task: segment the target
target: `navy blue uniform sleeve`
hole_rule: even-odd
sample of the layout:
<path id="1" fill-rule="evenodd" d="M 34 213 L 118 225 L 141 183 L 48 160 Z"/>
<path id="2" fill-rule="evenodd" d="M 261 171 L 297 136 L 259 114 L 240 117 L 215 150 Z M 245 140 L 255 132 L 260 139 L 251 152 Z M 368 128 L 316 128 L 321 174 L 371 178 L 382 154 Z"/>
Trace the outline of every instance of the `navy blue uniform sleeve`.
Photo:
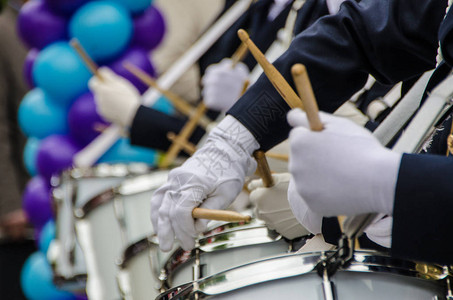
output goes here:
<path id="1" fill-rule="evenodd" d="M 453 158 L 434 155 L 428 155 L 404 154 L 401 163 L 397 183 L 393 216 L 392 249 L 392 254 L 398 257 L 443 264 L 453 264 L 453 239 L 451 238 L 453 230 Z"/>
<path id="2" fill-rule="evenodd" d="M 348 1 L 343 4 L 338 14 L 321 18 L 307 29 L 297 35 L 290 47 L 274 64 L 286 79 L 293 85 L 290 73 L 290 67 L 296 63 L 303 63 L 307 68 L 320 109 L 328 112 L 332 112 L 364 85 L 368 74 L 372 74 L 380 82 L 386 84 L 394 84 L 399 81 L 406 80 L 434 67 L 438 44 L 437 37 L 439 26 L 445 14 L 446 0 L 364 0 L 359 3 Z M 250 130 L 260 144 L 263 150 L 267 150 L 287 137 L 290 128 L 286 121 L 286 114 L 289 108 L 264 75 L 260 78 L 228 112 Z"/>
<path id="3" fill-rule="evenodd" d="M 179 133 L 182 128 L 186 123 L 187 119 L 170 116 L 148 107 L 140 106 L 134 118 L 130 131 L 130 138 L 131 144 L 141 146 L 152 148 L 163 151 L 167 150 L 171 144 L 167 137 L 167 133 L 170 132 Z M 189 140 L 196 145 L 206 132 L 201 128 L 197 127 Z"/>

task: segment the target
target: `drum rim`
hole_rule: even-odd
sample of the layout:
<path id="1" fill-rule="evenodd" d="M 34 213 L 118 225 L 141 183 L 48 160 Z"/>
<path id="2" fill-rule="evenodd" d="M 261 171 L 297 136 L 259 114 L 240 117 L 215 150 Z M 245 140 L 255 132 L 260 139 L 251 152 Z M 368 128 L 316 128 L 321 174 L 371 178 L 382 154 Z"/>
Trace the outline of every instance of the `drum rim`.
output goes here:
<path id="1" fill-rule="evenodd" d="M 119 262 L 118 263 L 119 268 L 123 270 L 127 268 L 133 258 L 137 256 L 137 255 L 154 247 L 159 247 L 157 241 L 157 236 L 153 235 L 144 238 L 134 243 L 133 243 L 126 247 Z"/>
<path id="2" fill-rule="evenodd" d="M 199 239 L 195 248 L 187 251 L 179 247 L 168 257 L 163 266 L 167 279 L 180 267 L 184 264 L 196 259 L 197 255 L 202 255 L 206 253 L 210 253 L 243 247 L 273 243 L 283 240 L 283 236 L 263 225 L 256 226 L 241 228 L 236 226 L 236 230 L 226 230 L 228 231 L 208 235 Z M 255 240 L 242 238 L 235 240 L 238 232 L 246 232 L 255 238 Z M 256 242 L 257 237 L 262 241 Z M 260 236 L 255 235 L 260 233 Z"/>
<path id="3" fill-rule="evenodd" d="M 183 296 L 189 296 L 196 292 L 200 296 L 210 296 L 224 294 L 242 288 L 266 282 L 287 278 L 295 277 L 316 272 L 314 268 L 317 264 L 322 256 L 334 253 L 334 251 L 318 252 L 285 254 L 259 260 L 226 270 L 187 284 L 169 289 L 157 297 L 156 300 L 178 299 Z M 359 250 L 354 253 L 354 260 L 350 266 L 342 270 L 351 272 L 374 273 L 386 273 L 403 276 L 411 278 L 417 278 L 435 282 L 443 280 L 451 275 L 443 273 L 445 275 L 438 278 L 427 278 L 426 275 L 417 268 L 418 264 L 426 265 L 443 270 L 442 266 L 434 264 L 429 264 L 421 263 L 410 260 L 399 259 L 380 252 L 374 251 Z M 262 272 L 264 264 L 268 264 L 273 265 L 283 273 L 279 275 L 274 272 L 264 280 L 254 278 L 258 272 Z M 241 280 L 232 281 L 227 279 L 228 274 L 240 273 Z M 302 267 L 307 260 L 310 263 L 305 266 L 305 270 L 287 270 L 292 266 L 296 269 L 297 261 Z M 179 298 L 167 298 L 168 293 L 175 293 Z M 376 259 L 382 259 L 386 264 L 381 264 L 375 263 Z M 250 278 L 248 282 L 243 281 L 244 278 Z M 370 259 L 370 263 L 365 263 L 368 257 Z M 253 268 L 257 269 L 253 275 L 250 268 L 253 272 Z M 282 259 L 289 261 L 282 264 Z M 299 263 L 301 258 L 303 263 Z M 413 267 L 408 267 L 408 265 L 413 265 Z"/>
<path id="4" fill-rule="evenodd" d="M 168 170 L 156 170 L 155 172 L 151 172 L 147 174 L 139 174 L 138 176 L 126 179 L 115 187 L 109 188 L 88 200 L 82 207 L 78 207 L 74 209 L 74 216 L 78 219 L 83 219 L 87 217 L 91 213 L 99 207 L 114 200 L 117 197 L 123 197 L 143 193 L 151 190 L 155 190 L 161 186 L 165 182 L 167 177 L 166 176 L 165 181 L 155 181 L 155 179 L 164 175 L 167 176 L 169 172 Z M 145 184 L 138 180 L 143 180 L 143 177 L 152 182 Z M 131 190 L 130 186 L 140 186 L 137 188 Z"/>

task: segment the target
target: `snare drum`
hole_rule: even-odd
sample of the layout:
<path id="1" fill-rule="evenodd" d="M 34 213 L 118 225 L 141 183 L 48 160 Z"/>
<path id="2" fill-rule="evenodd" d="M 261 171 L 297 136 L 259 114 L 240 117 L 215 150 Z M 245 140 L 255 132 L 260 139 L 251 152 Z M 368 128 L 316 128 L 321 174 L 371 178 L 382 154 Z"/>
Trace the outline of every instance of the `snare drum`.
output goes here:
<path id="1" fill-rule="evenodd" d="M 228 223 L 217 227 L 205 233 L 202 238 L 196 240 L 196 248 L 191 251 L 185 251 L 180 248 L 173 253 L 165 264 L 162 271 L 161 276 L 166 282 L 166 287 L 174 287 L 223 271 L 232 267 L 237 266 L 266 257 L 288 253 L 290 250 L 290 244 L 282 238 L 282 236 L 266 227 L 263 221 L 254 219 L 249 223 Z"/>
<path id="2" fill-rule="evenodd" d="M 160 272 L 163 265 L 172 252 L 162 252 L 159 248 L 156 236 L 150 236 L 139 241 L 127 247 L 123 254 L 122 260 L 119 265 L 120 269 L 118 276 L 118 283 L 121 294 L 125 300 L 153 299 L 161 293 L 164 289 L 164 282 L 159 277 Z"/>
<path id="3" fill-rule="evenodd" d="M 228 270 L 180 287 L 174 288 L 160 295 L 157 299 L 161 300 L 176 299 L 301 299 L 319 300 L 326 299 L 342 300 L 361 299 L 380 300 L 384 299 L 415 300 L 419 299 L 430 300 L 446 298 L 447 289 L 445 281 L 447 277 L 440 266 L 420 264 L 415 262 L 396 259 L 374 252 L 359 251 L 355 253 L 353 262 L 347 267 L 336 272 L 330 280 L 334 284 L 336 295 L 332 298 L 326 298 L 323 293 L 322 280 L 314 269 L 317 264 L 325 253 L 290 254 L 258 261 Z"/>
<path id="4" fill-rule="evenodd" d="M 49 249 L 48 256 L 53 268 L 54 278 L 55 283 L 62 289 L 70 291 L 74 291 L 85 290 L 87 274 L 86 264 L 83 252 L 76 237 L 74 223 L 74 208 L 82 206 L 86 203 L 94 196 L 104 191 L 109 188 L 116 186 L 126 178 L 143 174 L 149 171 L 149 166 L 140 163 L 128 164 L 117 164 L 113 165 L 103 164 L 98 165 L 92 168 L 76 168 L 63 172 L 61 176 L 52 178 L 52 191 L 53 203 L 56 215 L 56 236 Z"/>
<path id="5" fill-rule="evenodd" d="M 153 233 L 150 217 L 150 199 L 155 190 L 166 182 L 169 170 L 161 170 L 124 180 L 121 184 L 97 195 L 83 205 L 75 209 L 76 220 L 75 225 L 78 239 L 86 260 L 88 277 L 87 292 L 91 299 L 120 299 L 120 294 L 117 282 L 117 275 L 119 270 L 117 264 L 124 248 Z"/>

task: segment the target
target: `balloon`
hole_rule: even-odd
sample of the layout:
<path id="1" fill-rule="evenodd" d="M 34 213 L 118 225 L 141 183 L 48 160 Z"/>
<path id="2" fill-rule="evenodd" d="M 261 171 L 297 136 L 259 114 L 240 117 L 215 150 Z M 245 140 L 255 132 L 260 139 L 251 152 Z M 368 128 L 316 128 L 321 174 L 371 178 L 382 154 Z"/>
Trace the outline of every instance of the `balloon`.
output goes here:
<path id="1" fill-rule="evenodd" d="M 52 218 L 53 214 L 52 210 L 51 201 L 50 187 L 47 180 L 41 176 L 35 176 L 28 182 L 26 186 L 22 197 L 24 210 L 29 220 L 33 226 L 37 228 L 41 228 Z"/>
<path id="2" fill-rule="evenodd" d="M 77 97 L 89 90 L 87 84 L 92 75 L 74 49 L 66 42 L 58 42 L 50 45 L 41 51 L 36 60 L 33 69 L 33 79 L 37 86 L 49 93 L 53 98 L 63 105 L 67 106 Z"/>
<path id="3" fill-rule="evenodd" d="M 43 138 L 52 134 L 66 134 L 69 130 L 66 117 L 67 113 L 66 109 L 58 105 L 41 89 L 35 88 L 27 93 L 22 100 L 19 106 L 18 115 L 18 121 L 20 127 L 26 136 L 30 137 Z"/>
<path id="4" fill-rule="evenodd" d="M 152 106 L 152 108 L 165 114 L 170 115 L 174 114 L 175 111 L 173 106 L 169 100 L 166 97 L 162 96 L 158 99 L 156 100 Z"/>
<path id="5" fill-rule="evenodd" d="M 46 259 L 46 257 L 44 253 L 37 251 L 28 257 L 23 266 L 21 273 L 21 287 L 27 299 L 32 300 L 71 300 L 76 299 L 75 296 L 68 292 L 58 290 L 52 281 L 53 274 L 50 266 Z"/>
<path id="6" fill-rule="evenodd" d="M 81 148 L 72 138 L 66 135 L 52 135 L 42 140 L 41 144 L 38 150 L 37 161 L 37 167 L 40 174 L 49 179 L 53 175 L 57 175 L 72 166 L 72 161 L 73 157 Z"/>
<path id="7" fill-rule="evenodd" d="M 37 173 L 37 168 L 36 164 L 37 152 L 41 141 L 38 139 L 33 137 L 29 137 L 25 145 L 23 155 L 24 164 L 26 168 L 26 169 L 31 176 L 35 176 Z"/>
<path id="8" fill-rule="evenodd" d="M 102 119 L 99 115 L 96 110 L 96 106 L 93 95 L 90 93 L 86 93 L 81 96 L 74 102 L 69 111 L 68 116 L 69 126 L 71 135 L 82 145 L 86 145 L 92 141 L 100 132 L 95 127 L 104 126 L 108 125 L 108 123 Z"/>
<path id="9" fill-rule="evenodd" d="M 128 62 L 136 66 L 154 78 L 156 76 L 156 72 L 149 59 L 148 54 L 146 51 L 140 48 L 135 47 L 129 49 L 117 60 L 109 65 L 109 66 L 114 72 L 130 81 L 139 91 L 140 93 L 144 93 L 149 87 L 145 84 L 125 68 L 123 64 L 126 62 Z"/>
<path id="10" fill-rule="evenodd" d="M 147 50 L 151 50 L 157 47 L 162 40 L 165 34 L 166 28 L 163 16 L 157 8 L 153 6 L 151 6 L 141 15 L 135 17 L 133 21 L 134 27 L 134 33 L 132 38 L 131 45 L 140 46 Z"/>
<path id="11" fill-rule="evenodd" d="M 150 6 L 153 1 L 151 0 L 111 0 L 109 1 L 115 2 L 123 6 L 130 11 L 135 14 L 143 12 L 144 10 Z"/>
<path id="12" fill-rule="evenodd" d="M 55 227 L 55 223 L 53 220 L 49 220 L 42 228 L 40 234 L 38 242 L 39 249 L 42 253 L 46 254 L 50 245 L 50 244 L 55 238 L 55 233 L 56 229 Z"/>
<path id="13" fill-rule="evenodd" d="M 120 163 L 141 162 L 146 163 L 150 165 L 155 165 L 156 161 L 157 153 L 155 150 L 143 147 L 135 146 L 130 145 L 129 139 L 121 138 L 99 159 L 98 163 Z"/>
<path id="14" fill-rule="evenodd" d="M 126 10 L 120 5 L 107 1 L 97 1 L 95 2 L 90 2 L 81 7 L 72 17 L 69 24 L 69 30 L 71 38 L 77 38 L 90 56 L 97 61 L 106 61 L 114 58 L 127 48 L 132 34 L 133 26 L 131 18 Z"/>
<path id="15" fill-rule="evenodd" d="M 71 14 L 84 4 L 90 0 L 45 0 L 45 2 L 49 5 L 50 9 L 60 14 L 69 15 Z"/>
<path id="16" fill-rule="evenodd" d="M 63 17 L 56 14 L 50 10 L 46 3 L 39 1 L 29 1 L 24 4 L 20 10 L 18 17 L 18 32 L 23 41 L 31 48 L 35 47 L 36 48 L 41 49 L 53 42 L 66 39 L 67 37 L 67 20 Z"/>
<path id="17" fill-rule="evenodd" d="M 35 84 L 32 77 L 32 69 L 37 56 L 38 56 L 39 52 L 39 50 L 35 48 L 32 48 L 27 54 L 23 67 L 23 75 L 29 87 L 31 88 L 35 87 Z"/>

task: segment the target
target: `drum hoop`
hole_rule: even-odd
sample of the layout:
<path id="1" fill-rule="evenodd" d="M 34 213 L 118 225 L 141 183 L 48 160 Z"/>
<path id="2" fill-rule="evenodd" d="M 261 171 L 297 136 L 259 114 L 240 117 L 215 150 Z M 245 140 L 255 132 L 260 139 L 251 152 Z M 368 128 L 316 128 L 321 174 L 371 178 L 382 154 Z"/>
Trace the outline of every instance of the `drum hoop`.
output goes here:
<path id="1" fill-rule="evenodd" d="M 164 182 L 162 182 L 154 179 L 160 176 L 169 172 L 165 170 L 166 171 L 160 171 L 148 174 L 143 174 L 136 177 L 128 178 L 117 186 L 113 188 L 110 188 L 93 197 L 82 206 L 74 209 L 74 214 L 76 218 L 81 219 L 85 218 L 96 209 L 101 206 L 112 201 L 117 197 L 123 197 L 146 192 L 152 190 L 154 190 L 161 186 Z M 137 181 L 142 177 L 150 181 L 145 185 L 140 181 L 137 185 Z M 130 186 L 136 187 L 135 189 L 131 189 Z"/>
<path id="2" fill-rule="evenodd" d="M 209 253 L 231 249 L 256 245 L 260 245 L 277 242 L 283 239 L 281 235 L 269 229 L 265 226 L 255 226 L 257 227 L 240 228 L 216 234 L 212 234 L 202 238 L 198 241 L 200 246 L 188 251 L 186 251 L 181 248 L 176 249 L 170 256 L 165 263 L 163 267 L 166 274 L 171 277 L 171 274 L 182 265 L 196 259 L 197 256 L 205 253 Z M 246 239 L 242 238 L 237 240 L 231 239 L 235 237 L 238 232 L 248 232 L 252 238 Z"/>
<path id="3" fill-rule="evenodd" d="M 286 254 L 260 260 L 229 269 L 204 278 L 190 284 L 173 288 L 162 294 L 157 299 L 161 300 L 172 299 L 179 299 L 196 293 L 200 296 L 210 296 L 222 294 L 245 287 L 275 280 L 300 276 L 316 272 L 314 268 L 322 256 L 333 252 L 329 251 L 327 252 L 316 252 L 300 254 Z M 354 260 L 350 267 L 343 269 L 343 271 L 368 273 L 389 273 L 389 274 L 422 279 L 432 281 L 440 281 L 451 276 L 445 273 L 437 278 L 428 277 L 418 269 L 419 262 L 397 259 L 381 253 L 373 251 L 357 251 L 354 256 Z M 431 264 L 429 267 L 443 270 L 442 266 Z M 178 297 L 166 297 L 170 293 L 175 293 Z M 267 272 L 263 273 L 263 269 L 274 270 L 273 272 Z M 383 261 L 378 263 L 379 259 Z"/>
<path id="4" fill-rule="evenodd" d="M 53 282 L 56 286 L 61 287 L 65 285 L 76 285 L 81 284 L 79 285 L 85 286 L 88 278 L 87 274 L 76 274 L 69 277 L 66 277 L 59 274 L 58 273 L 54 268 L 53 271 Z"/>
<path id="5" fill-rule="evenodd" d="M 154 247 L 158 247 L 158 245 L 155 241 L 155 236 L 151 236 L 142 239 L 128 246 L 123 252 L 123 254 L 118 264 L 119 268 L 122 269 L 127 269 L 128 266 L 132 259 L 137 256 L 137 255 Z"/>
<path id="6" fill-rule="evenodd" d="M 76 180 L 87 178 L 98 178 L 119 177 L 123 177 L 129 175 L 136 175 L 145 174 L 157 169 L 148 165 L 144 163 L 134 163 L 126 164 L 122 163 L 116 164 L 106 164 L 102 163 L 89 168 L 75 168 L 65 171 L 71 179 Z"/>

